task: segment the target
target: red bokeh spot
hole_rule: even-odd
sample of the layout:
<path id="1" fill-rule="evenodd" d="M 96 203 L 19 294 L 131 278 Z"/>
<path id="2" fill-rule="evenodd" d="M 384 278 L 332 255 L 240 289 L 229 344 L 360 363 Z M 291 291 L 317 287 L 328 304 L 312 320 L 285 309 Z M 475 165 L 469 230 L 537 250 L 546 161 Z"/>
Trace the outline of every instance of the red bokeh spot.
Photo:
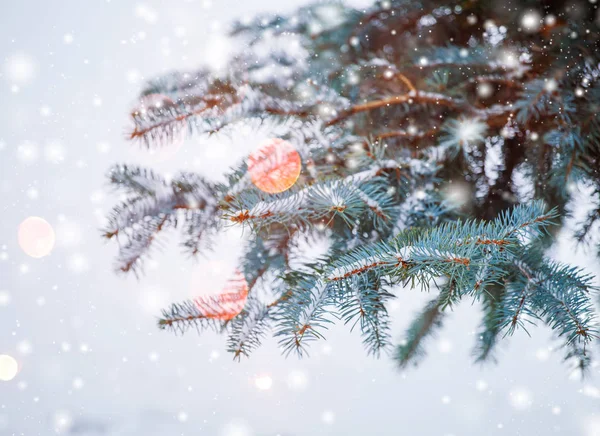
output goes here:
<path id="1" fill-rule="evenodd" d="M 244 308 L 247 298 L 249 290 L 249 286 L 243 274 L 237 269 L 233 278 L 227 281 L 221 293 L 217 295 L 198 297 L 194 300 L 196 305 L 203 315 L 207 318 L 222 320 L 230 320 L 239 314 Z"/>
<path id="2" fill-rule="evenodd" d="M 294 185 L 300 174 L 302 165 L 300 156 L 292 144 L 276 137 L 265 142 L 255 151 L 250 154 L 248 161 L 248 170 L 252 182 L 256 187 L 264 192 L 271 193 L 279 193 L 285 191 Z"/>

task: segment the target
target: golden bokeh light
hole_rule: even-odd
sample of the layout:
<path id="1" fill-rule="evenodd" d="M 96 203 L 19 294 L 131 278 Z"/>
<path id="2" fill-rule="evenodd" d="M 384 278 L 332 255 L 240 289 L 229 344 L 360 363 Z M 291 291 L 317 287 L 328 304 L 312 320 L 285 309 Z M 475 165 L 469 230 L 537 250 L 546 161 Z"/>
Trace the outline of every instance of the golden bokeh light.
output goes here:
<path id="1" fill-rule="evenodd" d="M 271 193 L 277 193 L 284 192 L 295 184 L 300 174 L 302 166 L 300 156 L 292 144 L 284 140 L 277 138 L 272 138 L 263 143 L 259 148 L 250 154 L 248 161 L 248 169 L 252 182 L 256 187 L 264 192 Z"/>
<path id="2" fill-rule="evenodd" d="M 8 355 L 0 355 L 0 381 L 9 381 L 13 379 L 17 375 L 18 371 L 18 364 L 16 360 L 12 357 Z"/>
<path id="3" fill-rule="evenodd" d="M 34 258 L 39 258 L 49 255 L 55 244 L 55 233 L 51 225 L 42 218 L 33 216 L 27 218 L 19 225 L 18 232 L 18 241 L 19 245 L 26 254 Z"/>

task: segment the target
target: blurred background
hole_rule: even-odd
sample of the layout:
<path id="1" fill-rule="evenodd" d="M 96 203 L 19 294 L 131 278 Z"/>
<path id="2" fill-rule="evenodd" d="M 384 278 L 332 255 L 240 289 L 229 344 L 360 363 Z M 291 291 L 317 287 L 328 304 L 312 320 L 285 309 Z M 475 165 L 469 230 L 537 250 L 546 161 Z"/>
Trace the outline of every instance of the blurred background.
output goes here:
<path id="1" fill-rule="evenodd" d="M 571 375 L 547 328 L 530 329 L 531 338 L 522 330 L 503 344 L 497 365 L 476 366 L 470 354 L 479 320 L 477 307 L 465 304 L 452 313 L 440 336 L 429 342 L 429 355 L 418 368 L 400 372 L 389 358 L 373 359 L 364 352 L 359 335 L 340 325 L 331 329 L 326 341 L 312 347 L 310 359 L 283 358 L 272 339 L 246 360 L 236 364 L 225 351 L 225 338 L 213 335 L 177 337 L 156 328 L 156 315 L 170 302 L 210 292 L 231 275 L 243 234 L 233 228 L 220 238 L 214 252 L 193 262 L 180 253 L 175 235 L 161 253 L 156 253 L 140 280 L 115 274 L 112 267 L 117 246 L 104 243 L 99 230 L 117 197 L 106 187 L 105 172 L 114 163 L 143 163 L 165 173 L 191 168 L 213 179 L 259 144 L 269 132 L 245 131 L 231 137 L 196 138 L 150 153 L 126 141 L 127 117 L 145 80 L 171 70 L 192 70 L 203 64 L 222 69 L 233 46 L 224 35 L 230 22 L 262 12 L 292 13 L 304 0 L 191 0 L 147 1 L 110 0 L 4 1 L 0 4 L 0 216 L 0 365 L 4 367 L 0 382 L 0 435 L 95 435 L 167 436 L 176 435 L 269 436 L 338 435 L 535 435 L 540 434 L 600 435 L 600 379 L 597 361 L 586 380 Z M 32 215 L 43 218 L 51 225 L 57 238 L 51 254 L 42 258 L 29 257 L 18 244 L 18 225 Z M 428 296 L 404 289 L 391 306 L 396 340 Z M 554 256 L 600 274 L 598 263 L 563 237 L 554 250 Z M 368 6 L 368 0 L 353 0 L 355 6 Z"/>

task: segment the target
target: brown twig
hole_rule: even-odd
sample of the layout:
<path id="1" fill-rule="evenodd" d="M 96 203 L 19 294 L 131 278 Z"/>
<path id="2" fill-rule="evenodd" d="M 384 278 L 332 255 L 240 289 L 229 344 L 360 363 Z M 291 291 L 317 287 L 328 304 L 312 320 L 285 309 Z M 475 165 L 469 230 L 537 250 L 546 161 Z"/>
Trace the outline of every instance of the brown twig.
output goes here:
<path id="1" fill-rule="evenodd" d="M 434 104 L 448 107 L 455 110 L 466 108 L 463 104 L 450 97 L 439 94 L 410 92 L 406 94 L 391 96 L 383 99 L 371 101 L 361 104 L 355 105 L 341 113 L 326 123 L 327 126 L 334 125 L 358 113 L 368 111 L 379 108 L 389 106 L 407 103 Z"/>
<path id="2" fill-rule="evenodd" d="M 411 81 L 405 75 L 401 73 L 397 73 L 396 76 L 397 77 L 407 86 L 410 92 L 414 92 L 415 94 L 418 92 L 417 90 Z"/>
<path id="3" fill-rule="evenodd" d="M 151 132 L 172 125 L 178 124 L 190 118 L 201 114 L 206 111 L 215 107 L 222 103 L 223 99 L 217 96 L 209 96 L 202 99 L 202 100 L 205 105 L 201 107 L 165 120 L 149 125 L 148 127 L 140 128 L 137 125 L 132 132 L 128 135 L 130 140 L 141 139 Z M 135 118 L 139 112 L 135 112 L 131 115 Z"/>

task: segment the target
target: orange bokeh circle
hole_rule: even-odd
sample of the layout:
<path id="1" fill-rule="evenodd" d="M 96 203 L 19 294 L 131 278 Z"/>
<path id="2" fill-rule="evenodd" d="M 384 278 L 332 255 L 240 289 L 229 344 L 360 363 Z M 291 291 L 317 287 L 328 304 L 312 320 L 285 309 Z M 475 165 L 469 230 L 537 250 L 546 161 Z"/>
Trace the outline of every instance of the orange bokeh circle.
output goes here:
<path id="1" fill-rule="evenodd" d="M 222 292 L 217 295 L 213 295 L 198 297 L 193 301 L 204 317 L 212 319 L 225 320 L 230 320 L 237 316 L 244 308 L 247 298 L 249 290 L 249 286 L 243 274 L 238 270 L 236 270 L 234 277 L 227 281 Z"/>
<path id="2" fill-rule="evenodd" d="M 248 171 L 250 175 L 252 183 L 259 189 L 264 192 L 271 193 L 279 193 L 287 190 L 295 184 L 300 174 L 302 166 L 300 156 L 292 144 L 284 140 L 277 138 L 272 138 L 263 143 L 253 152 L 249 155 L 248 162 Z"/>

